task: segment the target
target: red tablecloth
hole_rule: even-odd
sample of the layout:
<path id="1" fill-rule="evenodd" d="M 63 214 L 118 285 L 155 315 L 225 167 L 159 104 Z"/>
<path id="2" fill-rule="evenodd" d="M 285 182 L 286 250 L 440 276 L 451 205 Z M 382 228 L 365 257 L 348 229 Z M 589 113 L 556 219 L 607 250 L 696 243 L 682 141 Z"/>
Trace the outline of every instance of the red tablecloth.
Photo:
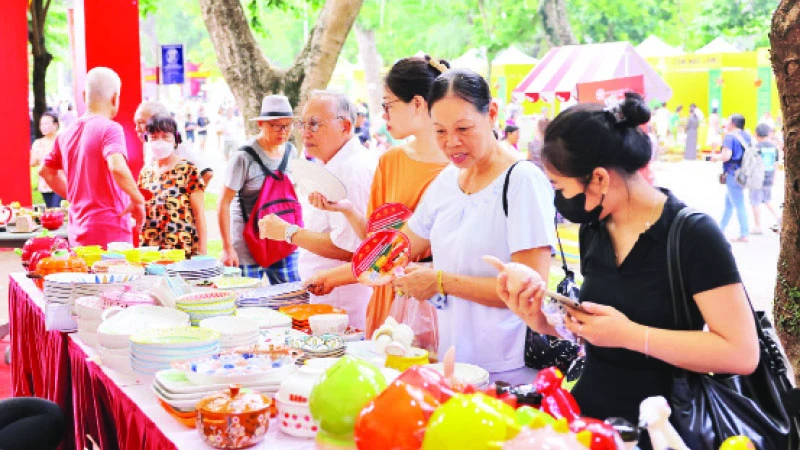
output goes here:
<path id="1" fill-rule="evenodd" d="M 70 339 L 68 343 L 70 363 L 72 368 L 72 388 L 75 422 L 75 438 L 78 448 L 89 445 L 87 434 L 104 450 L 127 449 L 135 450 L 148 449 L 168 450 L 177 448 L 141 409 L 94 361 L 87 359 L 87 354 L 79 344 Z"/>
<path id="2" fill-rule="evenodd" d="M 66 416 L 68 429 L 72 423 L 71 385 L 67 346 L 67 335 L 57 331 L 45 331 L 42 293 L 24 274 L 18 273 L 9 276 L 9 318 L 11 342 L 13 396 L 34 396 L 50 400 L 61 406 Z M 60 448 L 68 450 L 74 449 L 74 441 L 69 433 Z"/>

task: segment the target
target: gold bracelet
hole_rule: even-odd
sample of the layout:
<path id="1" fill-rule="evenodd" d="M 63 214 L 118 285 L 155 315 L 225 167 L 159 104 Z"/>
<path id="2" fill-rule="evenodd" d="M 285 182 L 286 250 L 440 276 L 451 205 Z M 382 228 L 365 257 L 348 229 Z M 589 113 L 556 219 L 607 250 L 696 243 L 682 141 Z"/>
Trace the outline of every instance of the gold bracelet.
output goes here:
<path id="1" fill-rule="evenodd" d="M 444 295 L 446 295 L 444 288 L 443 281 L 443 270 L 437 271 L 438 290 L 439 294 Z"/>

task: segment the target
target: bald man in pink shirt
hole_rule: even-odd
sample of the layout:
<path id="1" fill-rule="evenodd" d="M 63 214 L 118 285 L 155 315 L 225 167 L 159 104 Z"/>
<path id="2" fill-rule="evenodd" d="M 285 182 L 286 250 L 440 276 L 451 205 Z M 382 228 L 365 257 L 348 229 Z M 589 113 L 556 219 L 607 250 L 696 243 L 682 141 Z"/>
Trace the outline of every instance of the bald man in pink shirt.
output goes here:
<path id="1" fill-rule="evenodd" d="M 69 241 L 72 246 L 85 245 L 100 245 L 104 247 L 111 242 L 133 242 L 131 219 L 133 217 L 136 229 L 140 228 L 144 218 L 144 200 L 127 164 L 127 154 L 122 126 L 111 120 L 116 116 L 119 106 L 120 79 L 112 69 L 97 67 L 87 72 L 85 93 L 87 108 L 86 113 L 78 119 L 75 125 L 59 135 L 52 151 L 44 161 L 40 174 L 53 190 L 70 202 L 70 214 L 68 227 Z"/>

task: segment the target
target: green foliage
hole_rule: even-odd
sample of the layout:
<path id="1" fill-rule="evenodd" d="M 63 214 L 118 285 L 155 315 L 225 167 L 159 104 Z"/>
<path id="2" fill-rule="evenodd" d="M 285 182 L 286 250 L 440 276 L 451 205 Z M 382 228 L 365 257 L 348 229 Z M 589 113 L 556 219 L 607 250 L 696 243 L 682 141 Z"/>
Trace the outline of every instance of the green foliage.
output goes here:
<path id="1" fill-rule="evenodd" d="M 800 288 L 790 285 L 786 279 L 779 273 L 777 281 L 779 289 L 783 291 L 785 297 L 785 301 L 776 301 L 774 308 L 774 312 L 776 328 L 781 331 L 794 336 L 800 336 Z M 780 262 L 781 269 L 785 268 L 785 262 Z"/>

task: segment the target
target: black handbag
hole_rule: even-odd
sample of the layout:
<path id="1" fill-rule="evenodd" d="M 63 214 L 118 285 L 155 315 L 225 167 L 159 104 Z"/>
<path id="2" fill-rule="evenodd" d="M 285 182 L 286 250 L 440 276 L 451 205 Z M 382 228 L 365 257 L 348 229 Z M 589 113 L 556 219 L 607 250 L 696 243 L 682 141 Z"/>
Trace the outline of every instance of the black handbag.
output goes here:
<path id="1" fill-rule="evenodd" d="M 525 365 L 530 368 L 539 369 L 550 367 L 556 367 L 566 374 L 568 382 L 576 381 L 583 369 L 583 358 L 580 346 L 570 341 L 552 336 L 540 334 L 528 328 L 526 332 L 524 359 Z M 575 281 L 574 274 L 567 265 L 557 226 L 557 215 L 554 219 L 560 254 L 565 277 L 557 286 L 556 291 L 561 294 L 578 300 L 580 289 Z M 518 161 L 511 166 L 505 176 L 502 195 L 502 203 L 504 214 L 508 218 L 508 191 L 511 173 L 516 165 L 523 161 Z"/>
<path id="2" fill-rule="evenodd" d="M 796 450 L 798 446 L 798 423 L 795 409 L 787 409 L 788 400 L 794 390 L 787 376 L 786 364 L 779 346 L 763 329 L 761 321 L 754 313 L 754 317 L 760 349 L 760 359 L 756 370 L 748 376 L 697 373 L 675 368 L 671 400 L 672 412 L 671 422 L 691 450 L 717 450 L 724 440 L 732 436 L 743 435 L 749 437 L 759 450 Z M 677 215 L 670 229 L 667 244 L 668 272 L 672 294 L 675 322 L 678 329 L 694 329 L 689 311 L 689 301 L 682 275 L 680 257 L 680 234 L 686 223 L 697 220 L 702 214 L 689 208 L 683 208 Z"/>

